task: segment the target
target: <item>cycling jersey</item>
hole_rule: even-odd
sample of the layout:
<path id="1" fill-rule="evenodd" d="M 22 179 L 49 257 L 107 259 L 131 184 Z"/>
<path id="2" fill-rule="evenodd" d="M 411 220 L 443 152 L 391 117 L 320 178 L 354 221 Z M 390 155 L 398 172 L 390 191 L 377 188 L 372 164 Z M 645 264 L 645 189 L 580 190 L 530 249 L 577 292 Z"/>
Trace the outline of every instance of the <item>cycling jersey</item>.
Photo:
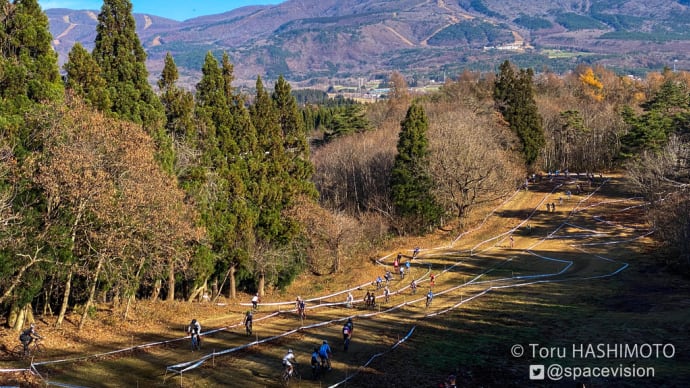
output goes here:
<path id="1" fill-rule="evenodd" d="M 296 361 L 294 353 L 287 353 L 283 358 L 283 365 L 289 366 L 293 365 L 291 364 L 296 362 Z"/>
<path id="2" fill-rule="evenodd" d="M 322 344 L 319 350 L 319 356 L 322 358 L 327 359 L 330 353 L 331 353 L 331 349 L 329 345 L 327 344 Z"/>
<path id="3" fill-rule="evenodd" d="M 199 322 L 198 321 L 194 323 L 190 323 L 189 329 L 189 333 L 192 334 L 196 334 L 196 335 L 200 334 L 201 330 L 201 326 Z"/>

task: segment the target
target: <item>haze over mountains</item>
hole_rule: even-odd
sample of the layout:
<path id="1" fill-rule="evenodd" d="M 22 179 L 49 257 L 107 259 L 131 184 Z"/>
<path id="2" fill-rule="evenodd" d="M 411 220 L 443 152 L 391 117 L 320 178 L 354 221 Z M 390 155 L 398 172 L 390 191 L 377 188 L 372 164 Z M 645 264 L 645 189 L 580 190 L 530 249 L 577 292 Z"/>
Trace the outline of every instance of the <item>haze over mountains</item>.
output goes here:
<path id="1" fill-rule="evenodd" d="M 634 73 L 671 68 L 690 69 L 690 0 L 659 0 L 652 2 L 640 0 L 529 0 L 290 0 L 277 5 L 243 7 L 226 13 L 195 18 L 180 22 L 146 14 L 135 14 L 138 34 L 149 56 L 148 67 L 152 77 L 158 77 L 166 53 L 171 52 L 180 71 L 182 83 L 193 85 L 199 77 L 202 61 L 209 50 L 219 54 L 226 50 L 233 60 L 238 83 L 253 84 L 258 74 L 269 81 L 282 74 L 289 80 L 307 85 L 358 77 L 385 78 L 395 69 L 417 80 L 440 79 L 444 75 L 455 76 L 465 68 L 490 71 L 505 59 L 539 70 L 545 67 L 558 71 L 570 70 L 580 63 L 599 63 L 623 72 Z M 56 49 L 62 65 L 73 44 L 79 42 L 90 50 L 93 46 L 98 10 L 51 9 L 47 11 Z"/>

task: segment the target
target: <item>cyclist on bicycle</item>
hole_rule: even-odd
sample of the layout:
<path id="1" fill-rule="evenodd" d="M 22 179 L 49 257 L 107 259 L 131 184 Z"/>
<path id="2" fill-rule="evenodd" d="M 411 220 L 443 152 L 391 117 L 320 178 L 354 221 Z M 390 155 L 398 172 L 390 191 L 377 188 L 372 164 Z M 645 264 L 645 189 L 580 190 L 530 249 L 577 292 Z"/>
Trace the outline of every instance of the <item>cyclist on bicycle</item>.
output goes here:
<path id="1" fill-rule="evenodd" d="M 433 298 L 433 293 L 431 288 L 427 294 L 426 299 L 426 304 L 428 307 L 431 303 Z"/>
<path id="2" fill-rule="evenodd" d="M 299 296 L 297 296 L 296 305 L 298 316 L 306 318 L 306 310 L 305 301 Z"/>
<path id="3" fill-rule="evenodd" d="M 296 358 L 294 354 L 292 349 L 289 349 L 286 355 L 284 356 L 282 360 L 282 364 L 285 368 L 288 374 L 288 376 L 292 376 L 294 369 L 293 363 L 294 364 L 296 364 Z"/>
<path id="4" fill-rule="evenodd" d="M 420 251 L 420 248 L 419 247 L 415 247 L 413 253 L 413 259 L 417 257 Z"/>
<path id="5" fill-rule="evenodd" d="M 251 301 L 252 303 L 253 308 L 255 311 L 258 307 L 259 297 L 259 293 L 256 293 L 253 297 Z"/>
<path id="6" fill-rule="evenodd" d="M 319 362 L 319 349 L 315 346 L 314 349 L 311 355 L 311 361 L 312 375 L 315 379 L 318 374 Z"/>
<path id="7" fill-rule="evenodd" d="M 328 366 L 328 370 L 331 370 L 331 366 L 329 358 L 332 353 L 332 352 L 327 340 L 324 340 L 319 350 L 319 356 L 321 360 L 322 365 L 326 366 L 327 365 Z"/>
<path id="8" fill-rule="evenodd" d="M 19 339 L 23 346 L 23 350 L 25 354 L 28 353 L 28 349 L 30 344 L 36 339 L 43 339 L 36 331 L 35 324 L 31 323 L 29 328 L 25 330 L 20 334 Z"/>
<path id="9" fill-rule="evenodd" d="M 352 334 L 353 330 L 353 322 L 351 317 L 347 319 L 346 325 L 349 327 L 350 331 L 350 335 Z"/>
<path id="10" fill-rule="evenodd" d="M 200 347 L 201 341 L 200 335 L 201 331 L 201 326 L 199 322 L 195 319 L 192 319 L 187 329 L 187 334 L 189 334 L 192 338 L 192 340 L 194 340 L 193 338 L 196 337 L 196 341 L 197 347 L 201 348 Z"/>
<path id="11" fill-rule="evenodd" d="M 244 322 L 243 322 L 245 326 L 247 334 L 250 335 L 252 331 L 253 314 L 252 314 L 251 310 L 248 310 L 246 313 L 244 320 Z"/>
<path id="12" fill-rule="evenodd" d="M 348 318 L 348 320 L 343 327 L 342 331 L 343 335 L 344 350 L 346 351 L 348 350 L 350 341 L 352 337 L 353 327 L 352 318 Z"/>

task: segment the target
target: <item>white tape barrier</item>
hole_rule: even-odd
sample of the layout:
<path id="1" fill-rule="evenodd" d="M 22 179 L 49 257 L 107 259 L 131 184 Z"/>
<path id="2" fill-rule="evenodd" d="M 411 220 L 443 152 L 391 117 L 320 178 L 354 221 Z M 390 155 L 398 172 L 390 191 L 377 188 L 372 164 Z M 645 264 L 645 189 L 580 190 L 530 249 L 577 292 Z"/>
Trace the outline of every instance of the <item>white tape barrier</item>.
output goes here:
<path id="1" fill-rule="evenodd" d="M 222 351 L 213 353 L 201 358 L 201 359 L 174 365 L 167 368 L 168 370 L 180 373 L 196 368 L 209 358 L 243 349 L 261 343 L 268 342 L 287 335 L 290 335 L 300 330 L 322 326 L 346 319 L 345 318 L 322 322 L 303 327 L 271 337 L 265 339 Z M 522 279 L 528 279 L 549 276 L 555 276 L 564 273 L 573 263 L 569 261 L 535 255 L 543 259 L 561 262 L 569 264 L 566 267 L 555 273 L 548 274 L 528 275 L 516 277 L 497 279 L 481 282 L 476 281 L 482 276 L 496 268 L 490 269 L 472 279 L 471 281 L 438 293 L 437 295 L 442 295 L 469 284 L 479 284 L 487 282 L 498 282 L 507 280 Z M 492 286 L 481 292 L 471 297 L 460 302 L 456 306 L 460 305 L 487 293 L 492 289 L 514 287 L 533 284 L 550 282 L 580 280 L 593 279 L 614 276 L 629 266 L 626 263 L 617 270 L 611 273 L 583 278 L 565 279 L 540 280 L 533 282 L 502 286 Z M 396 309 L 411 303 L 415 303 L 425 298 L 424 297 L 395 306 L 383 311 L 359 315 L 361 317 L 368 317 L 389 312 Z M 326 296 L 310 299 L 311 300 L 319 300 L 338 295 L 357 289 L 358 288 L 355 288 Z M 148 346 L 142 345 L 113 352 L 103 353 L 105 355 Z M 434 316 L 451 310 L 457 307 L 453 307 L 441 311 L 429 314 L 426 316 Z M 175 340 L 164 341 L 147 345 L 152 346 L 169 342 L 181 340 L 180 338 Z M 565 223 L 557 227 L 547 238 L 552 237 Z M 323 306 L 344 304 L 345 302 L 323 304 Z M 278 314 L 277 312 L 259 319 L 265 319 Z M 602 259 L 615 262 L 614 260 L 599 257 Z M 498 265 L 501 265 L 511 260 L 509 259 Z M 291 301 L 289 302 L 283 302 L 283 304 L 295 303 Z M 53 362 L 46 362 L 44 363 L 37 363 L 37 365 L 44 364 Z M 213 331 L 227 330 L 222 328 Z M 593 191 L 587 198 L 591 197 L 594 193 Z M 541 244 L 539 241 L 533 245 Z M 82 358 L 73 359 L 73 360 L 84 359 Z M 524 220 L 521 225 L 528 220 Z M 576 209 L 573 209 L 572 215 Z M 494 238 L 485 241 L 494 240 Z M 460 263 L 458 261 L 454 266 Z M 59 360 L 55 362 L 60 362 L 63 360 Z M 483 245 L 481 242 L 478 246 Z M 537 210 L 535 209 L 532 214 Z M 533 252 L 527 251 L 533 254 Z"/>
<path id="2" fill-rule="evenodd" d="M 398 341 L 389 349 L 387 351 L 375 354 L 365 363 L 359 367 L 357 371 L 343 380 L 339 382 L 329 386 L 329 388 L 334 388 L 346 383 L 361 372 L 365 368 L 372 363 L 375 359 L 384 355 L 392 351 L 398 347 L 402 343 L 406 341 L 413 333 L 416 327 L 417 326 L 413 326 L 411 330 L 407 334 L 407 335 Z"/>

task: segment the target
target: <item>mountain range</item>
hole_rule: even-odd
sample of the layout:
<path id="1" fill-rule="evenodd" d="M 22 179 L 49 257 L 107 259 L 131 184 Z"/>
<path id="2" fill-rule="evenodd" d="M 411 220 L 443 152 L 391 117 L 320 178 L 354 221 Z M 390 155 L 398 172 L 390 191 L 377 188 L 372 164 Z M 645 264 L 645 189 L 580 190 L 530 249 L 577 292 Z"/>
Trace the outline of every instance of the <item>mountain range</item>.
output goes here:
<path id="1" fill-rule="evenodd" d="M 690 69 L 690 0 L 492 0 L 289 0 L 277 5 L 243 7 L 225 13 L 177 21 L 146 14 L 135 14 L 138 35 L 148 55 L 148 66 L 151 77 L 158 79 L 166 52 L 173 55 L 181 75 L 181 83 L 192 86 L 198 81 L 203 60 L 209 50 L 217 54 L 228 52 L 235 67 L 236 82 L 252 86 L 258 74 L 268 81 L 282 75 L 292 82 L 308 86 L 328 84 L 336 80 L 369 79 L 385 79 L 394 71 L 400 71 L 413 81 L 438 80 L 446 75 L 455 76 L 464 69 L 490 71 L 507 58 L 522 67 L 547 68 L 558 72 L 570 70 L 581 63 L 603 65 L 619 71 L 632 74 L 668 68 Z M 47 14 L 54 39 L 53 44 L 62 66 L 73 44 L 77 41 L 90 50 L 94 44 L 98 10 L 48 9 Z"/>

